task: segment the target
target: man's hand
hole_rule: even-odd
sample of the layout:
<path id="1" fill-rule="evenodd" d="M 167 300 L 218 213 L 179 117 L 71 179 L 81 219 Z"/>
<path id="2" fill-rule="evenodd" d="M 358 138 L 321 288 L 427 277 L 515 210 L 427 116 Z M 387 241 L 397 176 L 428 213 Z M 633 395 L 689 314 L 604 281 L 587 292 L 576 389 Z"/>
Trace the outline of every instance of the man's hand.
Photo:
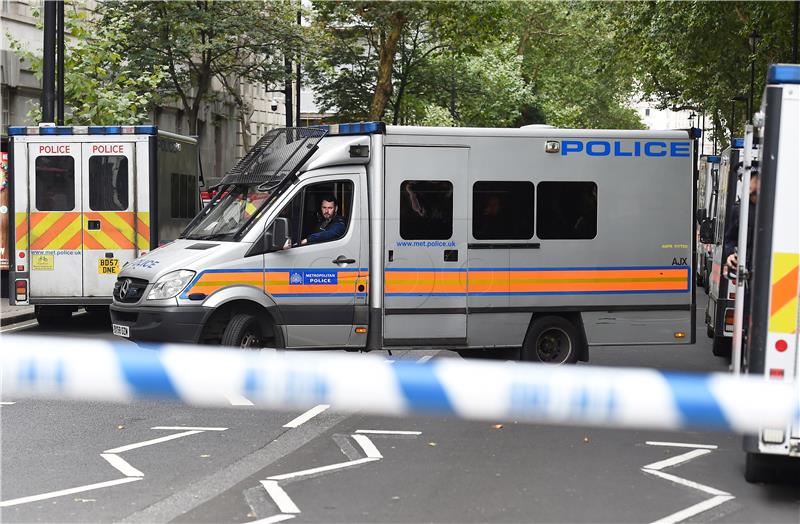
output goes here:
<path id="1" fill-rule="evenodd" d="M 736 270 L 738 266 L 738 257 L 737 253 L 733 253 L 727 258 L 726 263 L 727 267 L 731 270 Z"/>
<path id="2" fill-rule="evenodd" d="M 300 243 L 300 245 L 304 245 L 308 244 L 308 240 L 307 239 L 303 239 Z"/>

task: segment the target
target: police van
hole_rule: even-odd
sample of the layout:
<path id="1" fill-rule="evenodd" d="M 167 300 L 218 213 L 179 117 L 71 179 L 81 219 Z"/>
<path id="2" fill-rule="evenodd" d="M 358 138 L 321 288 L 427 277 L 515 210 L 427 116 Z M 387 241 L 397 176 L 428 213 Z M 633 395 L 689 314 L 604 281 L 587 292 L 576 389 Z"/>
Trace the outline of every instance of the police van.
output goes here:
<path id="1" fill-rule="evenodd" d="M 559 363 L 587 359 L 589 345 L 690 343 L 694 338 L 694 162 L 696 130 L 656 131 L 582 130 L 542 128 L 504 129 L 407 127 L 371 122 L 272 130 L 223 179 L 215 197 L 178 239 L 127 265 L 118 276 L 111 312 L 114 334 L 136 340 L 218 344 L 246 347 L 377 349 L 428 347 L 453 349 L 464 355 L 514 355 L 530 360 Z M 323 242 L 308 242 L 319 230 L 326 205 L 346 224 L 341 235 Z"/>
<path id="2" fill-rule="evenodd" d="M 38 322 L 43 325 L 64 321 L 78 306 L 102 314 L 110 303 L 113 287 L 121 267 L 166 241 L 175 239 L 199 210 L 199 165 L 196 139 L 161 131 L 154 126 L 56 126 L 43 124 L 35 127 L 10 126 L 9 154 L 10 223 L 8 233 L 13 249 L 9 280 L 11 305 L 35 305 Z"/>
<path id="3" fill-rule="evenodd" d="M 718 188 L 719 167 L 720 157 L 716 155 L 702 155 L 699 160 L 698 165 L 697 216 L 699 227 L 699 234 L 697 238 L 697 263 L 696 267 L 697 285 L 704 287 L 705 291 L 709 293 L 709 278 L 711 270 L 712 250 L 711 243 L 703 242 L 703 238 L 707 239 L 713 236 L 713 230 L 715 217 Z"/>
<path id="4" fill-rule="evenodd" d="M 722 151 L 719 169 L 715 209 L 712 217 L 707 218 L 708 223 L 701 225 L 700 241 L 711 246 L 710 253 L 709 294 L 705 316 L 706 330 L 708 337 L 713 339 L 712 349 L 713 355 L 726 358 L 730 357 L 734 323 L 735 277 L 727 272 L 726 261 L 731 252 L 725 245 L 724 238 L 726 227 L 732 219 L 735 207 L 741 201 L 741 154 L 744 143 L 743 138 L 735 138 L 731 146 Z"/>
<path id="5" fill-rule="evenodd" d="M 770 380 L 796 382 L 800 369 L 798 306 L 800 283 L 797 272 L 800 267 L 800 210 L 798 203 L 800 188 L 800 65 L 777 64 L 769 66 L 766 86 L 760 110 L 755 117 L 752 131 L 753 159 L 749 169 L 760 171 L 760 186 L 755 216 L 747 216 L 748 210 L 745 205 L 740 223 L 739 242 L 740 250 L 753 249 L 752 258 L 740 253 L 738 273 L 742 280 L 738 283 L 736 332 L 743 351 L 743 372 Z M 779 470 L 790 464 L 800 466 L 800 413 L 793 422 L 785 427 L 763 428 L 758 435 L 745 436 L 744 448 L 747 453 L 745 475 L 748 482 L 774 481 Z M 755 219 L 752 245 L 746 245 L 747 223 Z M 744 314 L 745 301 L 749 303 L 749 315 Z M 752 267 L 746 266 L 748 258 Z"/>

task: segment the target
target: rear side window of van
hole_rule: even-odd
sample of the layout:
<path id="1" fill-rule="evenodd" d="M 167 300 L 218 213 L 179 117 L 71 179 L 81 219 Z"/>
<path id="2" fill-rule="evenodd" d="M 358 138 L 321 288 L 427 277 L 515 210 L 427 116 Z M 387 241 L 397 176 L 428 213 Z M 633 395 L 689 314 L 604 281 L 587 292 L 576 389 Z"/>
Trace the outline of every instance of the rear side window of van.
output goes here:
<path id="1" fill-rule="evenodd" d="M 480 181 L 473 184 L 473 194 L 472 231 L 474 239 L 483 240 L 502 240 L 531 239 L 534 234 L 534 184 L 527 181 Z"/>
<path id="2" fill-rule="evenodd" d="M 127 209 L 129 203 L 128 194 L 129 184 L 128 161 L 125 156 L 102 156 L 98 155 L 89 157 L 89 201 L 90 209 L 94 211 L 121 211 Z"/>
<path id="3" fill-rule="evenodd" d="M 70 156 L 38 156 L 35 162 L 36 209 L 40 211 L 72 211 L 75 207 L 75 185 L 74 158 Z"/>
<path id="4" fill-rule="evenodd" d="M 441 240 L 451 238 L 453 231 L 453 184 L 448 181 L 429 181 L 407 180 L 401 183 L 400 198 L 400 236 L 406 240 L 424 239 L 429 240 Z"/>
<path id="5" fill-rule="evenodd" d="M 538 183 L 537 188 L 537 236 L 541 239 L 594 239 L 597 234 L 597 185 L 593 182 L 560 182 L 550 181 Z"/>

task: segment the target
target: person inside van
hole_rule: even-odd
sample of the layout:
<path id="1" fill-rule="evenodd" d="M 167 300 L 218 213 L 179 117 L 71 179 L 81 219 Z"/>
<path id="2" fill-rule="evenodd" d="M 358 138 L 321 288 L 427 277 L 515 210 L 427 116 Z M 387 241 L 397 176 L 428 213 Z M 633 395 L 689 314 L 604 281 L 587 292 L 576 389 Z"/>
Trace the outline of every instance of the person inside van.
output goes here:
<path id="1" fill-rule="evenodd" d="M 739 229 L 741 203 L 737 203 L 733 210 L 729 224 L 726 225 L 724 236 L 724 252 L 730 253 L 725 261 L 729 271 L 736 271 L 738 264 L 738 256 L 737 249 Z M 759 188 L 759 179 L 757 171 L 753 171 L 750 176 L 749 199 L 749 213 L 747 237 L 748 253 L 748 266 L 750 266 L 752 241 L 756 218 L 755 214 Z"/>
<path id="2" fill-rule="evenodd" d="M 320 211 L 317 217 L 317 223 L 313 233 L 309 234 L 306 238 L 301 241 L 300 245 L 313 244 L 327 242 L 341 238 L 345 233 L 347 229 L 347 222 L 345 218 L 338 214 L 338 202 L 335 196 L 331 195 L 322 196 L 320 203 Z"/>

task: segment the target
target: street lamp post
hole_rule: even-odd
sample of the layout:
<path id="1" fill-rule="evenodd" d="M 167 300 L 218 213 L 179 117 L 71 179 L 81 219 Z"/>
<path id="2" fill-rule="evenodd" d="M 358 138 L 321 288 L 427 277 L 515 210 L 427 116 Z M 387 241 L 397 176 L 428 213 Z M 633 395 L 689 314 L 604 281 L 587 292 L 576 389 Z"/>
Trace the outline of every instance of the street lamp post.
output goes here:
<path id="1" fill-rule="evenodd" d="M 738 95 L 731 98 L 732 107 L 731 114 L 730 128 L 731 134 L 731 143 L 734 137 L 736 128 L 735 115 L 736 101 L 742 102 L 741 101 L 747 102 L 748 98 L 743 95 Z"/>
<path id="2" fill-rule="evenodd" d="M 761 36 L 754 28 L 749 37 L 749 41 L 751 48 L 750 67 L 751 71 L 750 88 L 748 106 L 748 123 L 752 123 L 752 118 L 754 110 L 754 100 L 753 102 L 754 92 L 755 71 L 754 67 L 755 63 L 756 45 Z"/>

